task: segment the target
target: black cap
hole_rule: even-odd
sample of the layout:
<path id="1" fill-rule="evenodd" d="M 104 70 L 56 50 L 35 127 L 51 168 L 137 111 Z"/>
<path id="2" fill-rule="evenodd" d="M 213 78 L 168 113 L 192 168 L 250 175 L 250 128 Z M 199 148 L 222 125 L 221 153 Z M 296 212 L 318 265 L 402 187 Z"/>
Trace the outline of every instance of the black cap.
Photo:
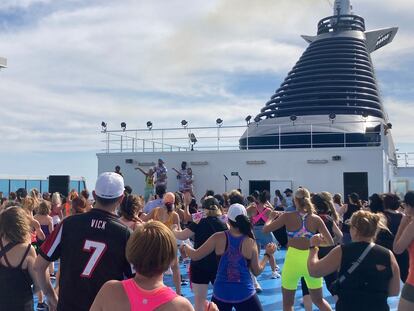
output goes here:
<path id="1" fill-rule="evenodd" d="M 354 202 L 357 202 L 360 198 L 358 194 L 355 192 L 351 193 L 348 197 L 352 199 L 351 200 Z"/>
<path id="2" fill-rule="evenodd" d="M 213 210 L 217 208 L 218 208 L 219 204 L 218 200 L 215 197 L 211 196 L 207 196 L 203 201 L 202 206 L 203 209 Z"/>
<path id="3" fill-rule="evenodd" d="M 288 193 L 293 193 L 293 192 L 290 188 L 286 188 L 284 192 L 285 194 Z"/>

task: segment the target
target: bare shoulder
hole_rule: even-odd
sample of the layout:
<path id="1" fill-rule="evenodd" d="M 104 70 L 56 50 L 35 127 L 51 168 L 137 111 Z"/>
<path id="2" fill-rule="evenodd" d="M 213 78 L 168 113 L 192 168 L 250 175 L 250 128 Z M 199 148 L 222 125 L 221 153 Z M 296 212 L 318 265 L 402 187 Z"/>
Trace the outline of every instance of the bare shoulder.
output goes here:
<path id="1" fill-rule="evenodd" d="M 194 309 L 189 301 L 185 298 L 181 296 L 178 296 L 170 302 L 156 309 L 158 311 L 194 311 Z"/>
<path id="2" fill-rule="evenodd" d="M 37 228 L 38 227 L 40 227 L 40 225 L 39 221 L 34 218 L 32 218 L 31 221 L 31 225 Z"/>
<path id="3" fill-rule="evenodd" d="M 100 290 L 96 298 L 98 305 L 103 307 L 103 310 L 129 310 L 130 308 L 129 301 L 127 296 L 125 292 L 121 281 L 112 280 L 105 283 Z"/>
<path id="4" fill-rule="evenodd" d="M 215 239 L 215 240 L 224 238 L 225 236 L 225 231 L 219 231 L 221 232 L 217 232 L 212 235 L 211 238 Z"/>
<path id="5" fill-rule="evenodd" d="M 323 222 L 322 218 L 318 215 L 314 213 L 308 215 L 308 219 L 309 219 L 314 222 L 317 223 L 321 223 Z"/>
<path id="6" fill-rule="evenodd" d="M 113 280 L 109 280 L 111 281 L 107 281 L 102 287 L 100 291 L 102 291 L 103 294 L 109 294 L 113 299 L 115 296 L 120 298 L 123 297 L 121 296 L 126 297 L 125 290 L 124 292 L 123 286 L 121 281 Z"/>

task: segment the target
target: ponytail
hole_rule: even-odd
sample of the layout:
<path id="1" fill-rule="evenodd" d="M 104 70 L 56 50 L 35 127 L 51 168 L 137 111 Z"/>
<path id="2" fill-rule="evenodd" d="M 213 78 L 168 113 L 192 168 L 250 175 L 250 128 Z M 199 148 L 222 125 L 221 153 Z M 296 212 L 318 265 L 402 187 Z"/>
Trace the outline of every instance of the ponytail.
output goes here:
<path id="1" fill-rule="evenodd" d="M 295 198 L 298 204 L 297 208 L 298 208 L 302 211 L 308 213 L 306 214 L 310 215 L 315 213 L 315 208 L 311 201 L 310 194 L 310 193 L 307 189 L 303 188 L 300 188 L 296 190 L 295 194 Z"/>
<path id="2" fill-rule="evenodd" d="M 234 227 L 238 229 L 242 234 L 246 235 L 251 238 L 255 240 L 255 237 L 252 229 L 252 225 L 248 217 L 244 215 L 238 215 L 235 222 L 229 219 L 230 224 Z"/>

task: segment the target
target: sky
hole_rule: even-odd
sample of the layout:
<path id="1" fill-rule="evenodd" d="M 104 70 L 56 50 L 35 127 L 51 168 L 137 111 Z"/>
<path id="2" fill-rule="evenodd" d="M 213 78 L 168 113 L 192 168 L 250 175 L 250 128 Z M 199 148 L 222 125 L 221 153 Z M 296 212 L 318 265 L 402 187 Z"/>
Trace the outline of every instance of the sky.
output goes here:
<path id="1" fill-rule="evenodd" d="M 109 129 L 119 129 L 119 124 L 124 120 L 129 128 L 144 128 L 148 120 L 153 121 L 155 127 L 176 127 L 182 119 L 190 120 L 191 125 L 207 126 L 215 124 L 216 117 L 221 117 L 227 126 L 243 124 L 245 116 L 257 114 L 278 87 L 307 46 L 300 34 L 315 35 L 318 20 L 333 13 L 329 0 L 167 0 L 0 0 L 0 56 L 8 58 L 8 67 L 0 72 L 1 143 L 0 154 L 0 174 L 33 175 L 68 174 L 74 176 L 85 176 L 91 189 L 97 174 L 97 153 L 103 149 L 100 122 L 106 120 Z M 414 151 L 412 138 L 414 114 L 412 103 L 414 96 L 414 29 L 411 0 L 353 0 L 354 12 L 365 18 L 367 30 L 399 25 L 399 31 L 393 43 L 372 54 L 385 109 L 393 126 L 394 139 L 400 151 Z"/>

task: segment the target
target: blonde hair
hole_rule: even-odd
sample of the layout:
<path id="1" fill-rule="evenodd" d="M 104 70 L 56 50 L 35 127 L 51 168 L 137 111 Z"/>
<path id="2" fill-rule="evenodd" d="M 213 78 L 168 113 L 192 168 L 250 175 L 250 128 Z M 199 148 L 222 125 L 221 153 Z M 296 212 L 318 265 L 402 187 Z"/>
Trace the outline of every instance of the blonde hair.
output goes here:
<path id="1" fill-rule="evenodd" d="M 30 196 L 36 199 L 38 199 L 39 193 L 39 192 L 36 188 L 32 188 L 34 189 L 31 189 L 30 194 Z"/>
<path id="2" fill-rule="evenodd" d="M 14 206 L 7 209 L 0 213 L 0 238 L 4 238 L 13 243 L 25 243 L 29 234 L 31 229 L 28 217 L 24 210 L 20 207 Z"/>
<path id="3" fill-rule="evenodd" d="M 335 222 L 338 223 L 340 218 L 335 208 L 332 195 L 328 192 L 324 191 L 320 193 L 321 197 L 326 201 L 329 207 L 329 211 L 331 215 L 330 215 Z"/>
<path id="4" fill-rule="evenodd" d="M 299 209 L 304 212 L 308 213 L 309 215 L 315 213 L 315 208 L 311 201 L 309 189 L 308 191 L 306 188 L 298 188 L 295 193 L 294 196 L 296 200 L 297 204 L 296 208 Z"/>
<path id="5" fill-rule="evenodd" d="M 51 203 L 55 205 L 60 205 L 62 204 L 61 197 L 59 192 L 55 192 L 52 194 Z"/>
<path id="6" fill-rule="evenodd" d="M 158 221 L 150 221 L 143 225 L 139 225 L 132 234 L 127 243 L 126 250 L 126 258 L 134 267 L 139 274 L 149 278 L 162 274 L 171 265 L 177 254 L 177 243 L 174 235 L 170 229 L 162 223 Z"/>
<path id="7" fill-rule="evenodd" d="M 25 199 L 24 197 L 22 204 L 22 208 L 28 212 L 32 213 L 36 208 L 37 210 L 38 205 L 38 201 L 31 197 L 26 197 Z"/>
<path id="8" fill-rule="evenodd" d="M 375 238 L 378 232 L 382 229 L 388 231 L 386 219 L 382 214 L 378 213 L 378 214 L 363 210 L 359 210 L 353 214 L 350 220 L 350 225 L 356 229 L 358 234 L 363 237 L 370 238 Z"/>
<path id="9" fill-rule="evenodd" d="M 51 205 L 49 201 L 43 200 L 39 205 L 37 209 L 37 213 L 40 215 L 49 215 L 51 211 Z"/>

